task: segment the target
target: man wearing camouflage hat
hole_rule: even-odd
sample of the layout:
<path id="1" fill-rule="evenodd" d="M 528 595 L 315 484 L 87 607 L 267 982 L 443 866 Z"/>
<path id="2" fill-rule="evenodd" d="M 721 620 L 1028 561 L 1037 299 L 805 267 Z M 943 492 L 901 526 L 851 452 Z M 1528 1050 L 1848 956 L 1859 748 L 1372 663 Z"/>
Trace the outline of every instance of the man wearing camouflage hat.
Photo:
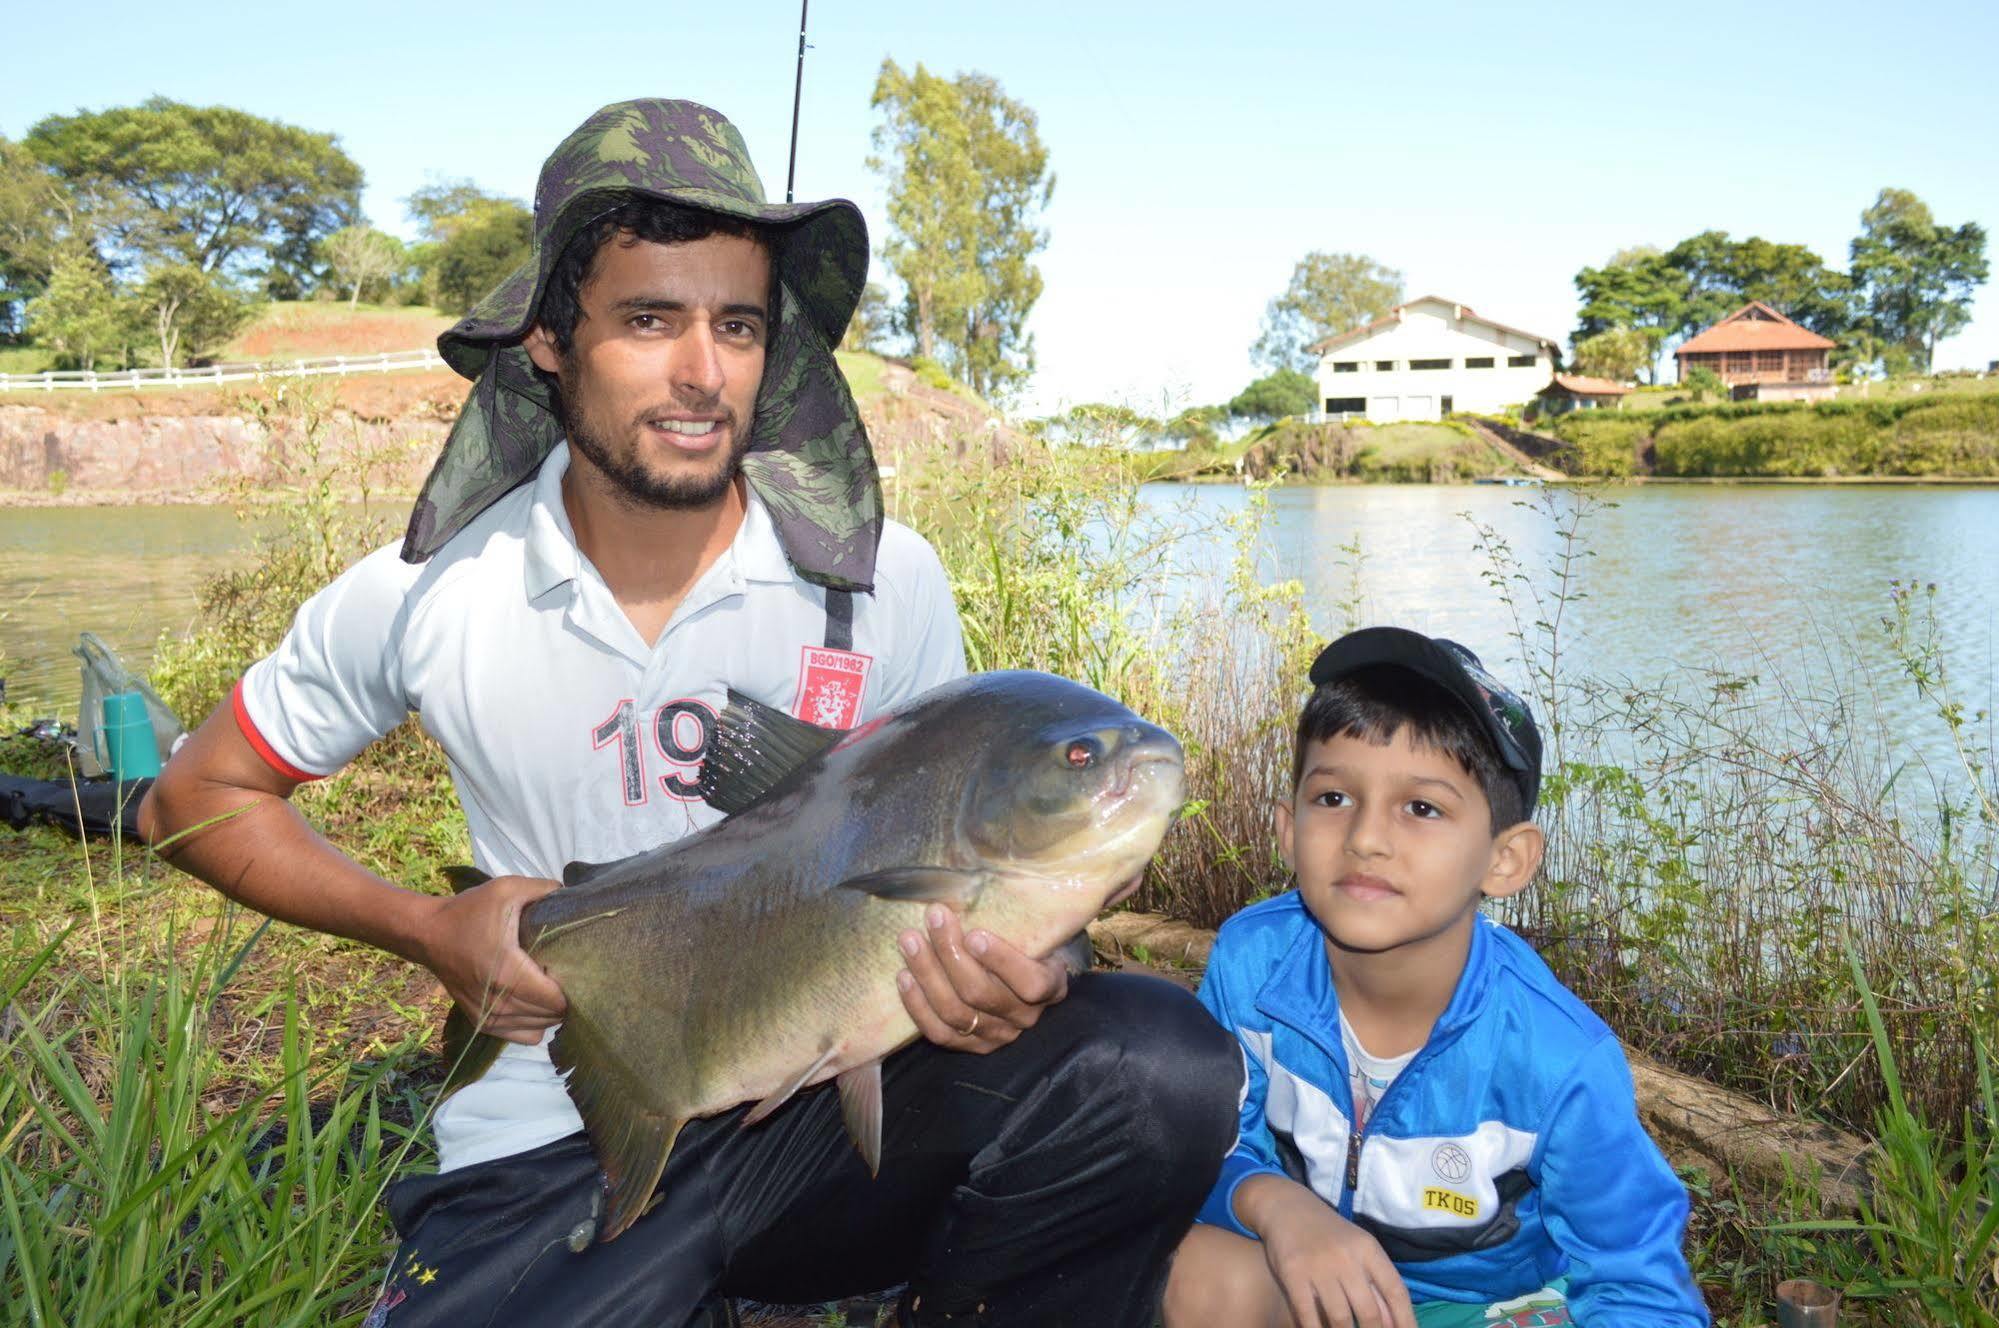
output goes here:
<path id="1" fill-rule="evenodd" d="M 175 862 L 272 917 L 372 943 L 424 965 L 511 1046 L 435 1113 L 440 1172 L 395 1186 L 388 1203 L 403 1241 L 369 1325 L 707 1323 L 717 1294 L 808 1302 L 905 1283 L 903 1323 L 1150 1325 L 1167 1257 L 1207 1191 L 1234 1134 L 1241 1057 L 1191 999 L 1141 979 L 1076 978 L 934 909 L 926 933 L 905 932 L 903 998 L 924 1039 L 885 1063 L 881 1170 L 873 1178 L 847 1143 L 835 1094 L 804 1094 L 749 1131 L 738 1108 L 681 1133 L 650 1211 L 615 1241 L 596 1240 L 602 1193 L 594 1157 L 543 1043 L 565 1010 L 561 990 L 517 945 L 519 915 L 569 862 L 621 859 L 716 821 L 692 782 L 729 687 L 828 726 L 850 727 L 964 671 L 957 620 L 941 565 L 920 536 L 883 518 L 876 466 L 833 354 L 866 278 L 866 228 L 850 202 L 768 205 L 739 133 L 720 114 L 687 102 L 642 100 L 605 107 L 545 162 L 537 194 L 534 257 L 439 341 L 443 356 L 475 385 L 397 545 L 368 556 L 306 604 L 281 648 L 257 665 L 165 770 L 140 815 L 151 840 L 234 813 L 170 846 Z M 329 774 L 414 712 L 447 753 L 485 883 L 448 900 L 405 890 L 369 873 L 316 836 L 285 800 L 300 782 Z"/>

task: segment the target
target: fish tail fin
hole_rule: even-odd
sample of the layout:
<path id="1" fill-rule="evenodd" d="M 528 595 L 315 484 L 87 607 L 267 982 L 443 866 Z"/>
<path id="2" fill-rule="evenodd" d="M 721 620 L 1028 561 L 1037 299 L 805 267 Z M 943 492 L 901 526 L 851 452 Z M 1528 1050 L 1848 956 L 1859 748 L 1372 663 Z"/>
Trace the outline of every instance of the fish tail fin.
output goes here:
<path id="1" fill-rule="evenodd" d="M 650 1207 L 651 1200 L 686 1117 L 644 1109 L 623 1064 L 606 1048 L 603 1035 L 573 1008 L 549 1047 L 552 1061 L 567 1077 L 567 1089 L 581 1117 L 603 1173 L 607 1191 L 606 1209 L 599 1226 L 598 1240 L 608 1242 L 623 1232 Z"/>

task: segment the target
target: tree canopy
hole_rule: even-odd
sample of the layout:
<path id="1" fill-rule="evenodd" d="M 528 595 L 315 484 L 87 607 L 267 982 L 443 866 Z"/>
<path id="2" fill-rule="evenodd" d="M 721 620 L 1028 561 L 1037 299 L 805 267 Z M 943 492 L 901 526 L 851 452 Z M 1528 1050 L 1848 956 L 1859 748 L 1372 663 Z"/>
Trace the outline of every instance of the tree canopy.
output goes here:
<path id="1" fill-rule="evenodd" d="M 919 355 L 938 360 L 982 395 L 998 396 L 1033 371 L 1033 345 L 1024 325 L 1044 286 L 1034 259 L 1049 237 L 1037 224 L 1055 186 L 1033 110 L 1006 95 L 995 79 L 972 71 L 947 80 L 918 65 L 906 72 L 890 58 L 882 64 L 870 104 L 884 117 L 873 133 L 870 167 L 884 175 L 890 228 L 882 256 L 904 287 L 903 323 Z"/>
<path id="2" fill-rule="evenodd" d="M 1575 343 L 1575 367 L 1579 373 L 1625 383 L 1637 377 L 1641 370 L 1649 366 L 1653 357 L 1653 345 L 1643 332 L 1632 328 L 1613 328 Z"/>
<path id="3" fill-rule="evenodd" d="M 1286 367 L 1254 380 L 1226 405 L 1227 414 L 1237 419 L 1272 420 L 1309 413 L 1318 403 L 1317 384 L 1311 376 L 1297 369 Z"/>
<path id="4" fill-rule="evenodd" d="M 510 200 L 490 200 L 461 217 L 429 254 L 434 304 L 445 312 L 463 315 L 532 255 L 533 215 L 528 209 Z"/>
<path id="5" fill-rule="evenodd" d="M 330 134 L 317 133 L 224 106 L 198 107 L 157 97 L 137 106 L 46 117 L 30 129 L 23 144 L 67 186 L 91 230 L 100 255 L 117 268 L 131 263 L 188 265 L 209 273 L 262 276 L 273 291 L 295 293 L 310 281 L 312 256 L 320 238 L 356 220 L 363 172 Z"/>
<path id="6" fill-rule="evenodd" d="M 1325 337 L 1362 325 L 1385 313 L 1402 300 L 1403 274 L 1364 255 L 1314 251 L 1299 259 L 1285 292 L 1269 301 L 1260 336 L 1251 349 L 1252 359 L 1268 368 L 1309 372 L 1317 359 L 1304 348 Z"/>
<path id="7" fill-rule="evenodd" d="M 1932 364 L 1936 343 L 1968 325 L 1973 292 L 1989 277 L 1985 230 L 1973 221 L 1954 228 L 1937 224 L 1929 207 L 1910 191 L 1889 187 L 1861 214 L 1862 231 L 1850 248 L 1851 268 L 1869 330 L 1883 345 L 1899 347 L 1926 367 Z"/>
<path id="8" fill-rule="evenodd" d="M 83 247 L 76 231 L 76 211 L 62 183 L 24 146 L 0 137 L 0 304 L 32 299 L 44 292 L 63 256 L 80 253 Z"/>
<path id="9" fill-rule="evenodd" d="M 1848 332 L 1853 320 L 1850 282 L 1805 246 L 1772 242 L 1755 236 L 1736 242 L 1725 231 L 1707 230 L 1664 251 L 1644 246 L 1622 250 L 1601 268 L 1583 268 L 1574 280 L 1582 301 L 1575 339 L 1577 347 L 1622 328 L 1641 334 L 1648 345 L 1644 363 L 1649 366 L 1667 342 L 1691 336 L 1751 300 L 1761 300 L 1815 332 L 1837 340 Z"/>

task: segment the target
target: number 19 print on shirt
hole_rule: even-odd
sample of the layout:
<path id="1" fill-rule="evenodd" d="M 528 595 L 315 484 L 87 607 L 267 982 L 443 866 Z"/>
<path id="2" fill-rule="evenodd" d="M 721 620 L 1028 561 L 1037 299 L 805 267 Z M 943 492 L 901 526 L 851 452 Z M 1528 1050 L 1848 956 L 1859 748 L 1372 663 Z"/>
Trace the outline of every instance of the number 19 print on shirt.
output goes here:
<path id="1" fill-rule="evenodd" d="M 615 748 L 616 774 L 627 807 L 646 804 L 655 783 L 666 796 L 681 802 L 701 801 L 697 779 L 717 722 L 716 710 L 706 702 L 690 698 L 675 699 L 641 717 L 632 698 L 622 698 L 608 717 L 591 730 L 593 749 Z M 798 692 L 791 712 L 797 717 L 826 728 L 850 729 L 859 722 L 872 657 L 835 649 L 809 646 L 802 648 Z M 665 773 L 649 778 L 648 767 L 655 756 L 669 767 Z"/>

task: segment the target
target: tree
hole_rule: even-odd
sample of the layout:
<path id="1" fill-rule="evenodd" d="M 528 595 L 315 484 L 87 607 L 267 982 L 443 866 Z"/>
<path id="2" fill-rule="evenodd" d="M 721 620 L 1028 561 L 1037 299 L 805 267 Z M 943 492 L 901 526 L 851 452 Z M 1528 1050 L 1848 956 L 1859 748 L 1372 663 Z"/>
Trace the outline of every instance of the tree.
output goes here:
<path id="1" fill-rule="evenodd" d="M 1582 303 L 1574 340 L 1578 348 L 1600 335 L 1626 328 L 1647 339 L 1644 365 L 1649 372 L 1667 341 L 1689 337 L 1751 300 L 1761 300 L 1815 332 L 1838 340 L 1853 323 L 1850 283 L 1805 246 L 1775 243 L 1755 236 L 1736 242 L 1724 231 L 1709 230 L 1682 241 L 1666 252 L 1645 245 L 1618 251 L 1602 268 L 1583 268 L 1574 279 Z"/>
<path id="2" fill-rule="evenodd" d="M 841 349 L 881 353 L 891 333 L 894 315 L 885 288 L 873 281 L 866 283 L 855 312 L 841 343 Z"/>
<path id="3" fill-rule="evenodd" d="M 1625 383 L 1635 379 L 1642 369 L 1649 368 L 1653 357 L 1653 344 L 1644 332 L 1630 328 L 1614 328 L 1576 342 L 1574 361 L 1579 373 Z"/>
<path id="4" fill-rule="evenodd" d="M 73 254 L 57 259 L 41 294 L 26 303 L 27 328 L 37 341 L 68 358 L 86 371 L 94 369 L 98 354 L 122 345 L 127 323 L 116 288 L 102 263 L 89 255 Z"/>
<path id="5" fill-rule="evenodd" d="M 355 307 L 364 286 L 372 282 L 385 282 L 402 272 L 408 261 L 403 244 L 395 237 L 365 225 L 355 225 L 336 231 L 320 242 L 321 257 L 342 285 L 350 287 L 350 308 Z"/>
<path id="6" fill-rule="evenodd" d="M 457 219 L 431 253 L 434 305 L 446 312 L 462 316 L 532 255 L 534 214 L 516 202 L 492 199 Z"/>
<path id="7" fill-rule="evenodd" d="M 142 105 L 44 118 L 31 128 L 23 143 L 73 192 L 103 254 L 117 266 L 136 261 L 184 265 L 219 274 L 249 274 L 261 259 L 267 266 L 260 272 L 277 286 L 299 286 L 310 274 L 306 265 L 319 238 L 356 220 L 363 172 L 329 134 L 317 133 L 226 107 L 195 107 L 156 96 Z"/>
<path id="8" fill-rule="evenodd" d="M 511 204 L 519 208 L 518 201 L 483 191 L 468 179 L 435 181 L 414 191 L 404 199 L 406 213 L 427 241 L 440 242 L 467 220 L 494 204 Z"/>
<path id="9" fill-rule="evenodd" d="M 1231 417 L 1249 420 L 1272 420 L 1309 413 L 1318 403 L 1317 383 L 1310 375 L 1286 366 L 1252 382 L 1227 404 L 1226 411 Z"/>
<path id="10" fill-rule="evenodd" d="M 1309 371 L 1318 359 L 1304 348 L 1324 338 L 1360 326 L 1385 313 L 1402 299 L 1403 274 L 1364 255 L 1313 251 L 1297 262 L 1285 292 L 1269 301 L 1261 334 L 1250 350 L 1253 360 L 1269 368 Z"/>
<path id="11" fill-rule="evenodd" d="M 31 300 L 44 292 L 59 261 L 66 255 L 80 254 L 85 247 L 76 231 L 76 210 L 70 195 L 57 178 L 23 146 L 0 137 L 0 313 L 18 302 Z M 6 330 L 6 321 L 0 318 L 0 330 Z"/>
<path id="12" fill-rule="evenodd" d="M 1657 378 L 1651 370 L 1666 339 L 1676 333 L 1682 321 L 1683 301 L 1680 281 L 1662 252 L 1647 245 L 1618 251 L 1602 268 L 1583 268 L 1574 279 L 1581 301 L 1578 327 L 1573 339 L 1578 346 L 1594 337 L 1622 328 L 1642 335 L 1648 344 L 1645 365 L 1649 377 Z"/>
<path id="13" fill-rule="evenodd" d="M 870 104 L 884 116 L 873 132 L 869 165 L 886 179 L 891 231 L 883 257 L 905 288 L 904 324 L 919 355 L 938 359 L 983 396 L 1001 395 L 1033 370 L 1033 345 L 1024 325 L 1044 286 L 1033 259 L 1049 237 L 1036 223 L 1055 185 L 1033 110 L 1006 96 L 997 81 L 975 71 L 946 80 L 918 65 L 907 74 L 891 59 L 883 62 Z"/>
<path id="14" fill-rule="evenodd" d="M 1929 207 L 1910 191 L 1888 187 L 1862 215 L 1862 232 L 1850 244 L 1851 267 L 1872 333 L 1889 346 L 1902 348 L 1926 369 L 1932 367 L 1936 342 L 1963 329 L 1969 323 L 1972 292 L 1989 277 L 1985 230 L 1974 221 L 1952 228 L 1937 224 Z"/>
<path id="15" fill-rule="evenodd" d="M 190 361 L 228 340 L 252 316 L 251 304 L 213 275 L 191 264 L 164 264 L 154 269 L 135 294 L 134 302 L 141 315 L 149 321 L 159 341 L 162 367 L 174 367 L 183 356 Z"/>

